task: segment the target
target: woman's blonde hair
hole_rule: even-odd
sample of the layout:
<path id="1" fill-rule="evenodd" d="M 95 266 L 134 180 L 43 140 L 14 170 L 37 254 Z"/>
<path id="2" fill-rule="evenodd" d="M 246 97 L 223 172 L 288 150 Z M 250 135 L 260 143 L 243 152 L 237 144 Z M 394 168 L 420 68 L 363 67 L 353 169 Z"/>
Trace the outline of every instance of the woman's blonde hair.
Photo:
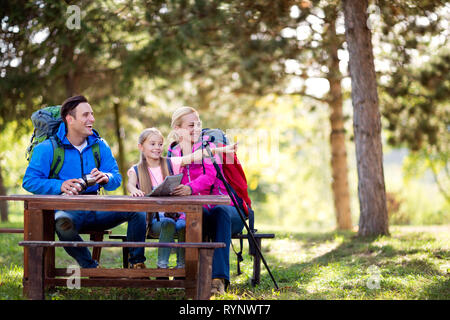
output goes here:
<path id="1" fill-rule="evenodd" d="M 141 151 L 140 160 L 137 165 L 138 171 L 138 179 L 139 189 L 146 193 L 151 192 L 153 187 L 151 180 L 150 174 L 149 173 L 148 164 L 144 154 Z M 138 139 L 138 144 L 143 145 L 146 140 L 151 136 L 156 135 L 160 136 L 164 143 L 164 137 L 160 131 L 156 128 L 148 128 L 143 130 Z M 163 179 L 169 175 L 167 163 L 166 158 L 160 156 L 160 163 Z"/>
<path id="2" fill-rule="evenodd" d="M 169 135 L 168 138 L 169 142 L 169 146 L 174 142 L 178 143 L 180 138 L 176 131 L 174 130 L 178 125 L 178 127 L 182 125 L 182 117 L 189 114 L 194 113 L 196 114 L 198 118 L 200 118 L 198 112 L 194 108 L 186 106 L 184 106 L 175 110 L 172 116 L 171 126 L 172 130 Z"/>

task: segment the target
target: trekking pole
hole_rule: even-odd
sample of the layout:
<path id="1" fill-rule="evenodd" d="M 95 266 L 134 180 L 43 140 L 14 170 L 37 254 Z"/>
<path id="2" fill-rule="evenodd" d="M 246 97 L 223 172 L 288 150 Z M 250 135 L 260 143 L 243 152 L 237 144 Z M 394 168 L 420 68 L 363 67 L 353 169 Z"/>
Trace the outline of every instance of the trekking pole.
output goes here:
<path id="1" fill-rule="evenodd" d="M 253 234 L 245 220 L 245 217 L 236 201 L 236 200 L 232 194 L 231 190 L 229 185 L 225 179 L 220 168 L 216 162 L 215 158 L 212 154 L 211 150 L 208 144 L 208 141 L 204 141 L 203 145 L 206 149 L 217 173 L 217 175 L 222 182 L 223 182 L 228 194 L 232 200 L 234 206 L 238 212 L 243 223 L 246 229 L 248 234 L 252 240 L 255 247 L 258 253 L 274 284 L 276 289 L 279 290 L 277 283 L 270 270 Z"/>

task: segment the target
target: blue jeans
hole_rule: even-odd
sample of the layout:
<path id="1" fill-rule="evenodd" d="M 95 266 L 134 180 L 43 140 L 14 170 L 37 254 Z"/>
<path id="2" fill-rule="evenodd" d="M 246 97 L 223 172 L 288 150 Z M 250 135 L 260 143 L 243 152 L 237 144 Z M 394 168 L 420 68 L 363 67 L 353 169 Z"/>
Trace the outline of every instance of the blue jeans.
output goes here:
<path id="1" fill-rule="evenodd" d="M 128 222 L 127 235 L 127 241 L 140 242 L 145 242 L 146 234 L 146 212 L 116 212 L 94 211 L 58 211 L 55 213 L 56 227 L 56 233 L 61 241 L 83 241 L 79 233 L 85 231 L 101 231 L 113 228 L 125 222 Z M 92 259 L 89 249 L 85 247 L 71 248 L 73 247 L 64 247 L 65 251 L 78 262 L 82 268 L 94 268 L 98 266 L 98 262 Z M 146 261 L 144 254 L 144 248 L 129 248 L 130 256 L 129 262 L 133 264 Z"/>
<path id="2" fill-rule="evenodd" d="M 241 232 L 244 226 L 241 218 L 238 212 L 234 206 L 219 205 L 209 210 L 203 208 L 204 225 L 203 227 L 207 236 L 215 242 L 222 242 L 226 244 L 225 248 L 214 249 L 212 272 L 212 278 L 220 278 L 225 279 L 228 283 L 230 278 L 229 273 L 230 268 L 229 263 L 229 253 L 232 235 Z"/>
<path id="3" fill-rule="evenodd" d="M 185 242 L 185 229 L 186 223 L 184 219 L 178 219 L 176 222 L 174 219 L 163 217 L 159 219 L 159 221 L 155 218 L 153 218 L 150 231 L 152 235 L 159 236 L 159 242 L 174 242 L 174 236 L 176 232 L 178 235 L 178 242 Z M 158 257 L 157 266 L 160 268 L 168 268 L 169 258 L 171 252 L 171 248 L 158 248 Z M 185 250 L 181 248 L 176 248 L 177 258 L 177 268 L 184 268 L 185 264 Z"/>

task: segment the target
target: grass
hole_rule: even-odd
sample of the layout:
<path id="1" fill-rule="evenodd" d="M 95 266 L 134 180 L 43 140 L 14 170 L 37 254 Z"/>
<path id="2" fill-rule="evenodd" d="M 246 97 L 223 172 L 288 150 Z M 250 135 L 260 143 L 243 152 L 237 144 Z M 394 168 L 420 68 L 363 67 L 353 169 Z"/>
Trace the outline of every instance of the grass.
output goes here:
<path id="1" fill-rule="evenodd" d="M 365 300 L 369 299 L 408 300 L 450 299 L 450 226 L 433 226 L 421 227 L 393 226 L 389 229 L 392 235 L 368 238 L 357 238 L 353 232 L 323 232 L 317 233 L 274 230 L 270 227 L 260 228 L 260 232 L 275 232 L 277 238 L 263 241 L 263 253 L 280 289 L 276 291 L 270 278 L 262 264 L 261 285 L 254 288 L 249 284 L 252 273 L 252 259 L 247 254 L 247 243 L 244 249 L 244 260 L 241 264 L 242 274 L 236 275 L 236 256 L 231 252 L 231 273 L 232 281 L 228 291 L 223 295 L 212 297 L 217 300 L 239 300 L 243 299 L 258 300 L 318 300 Z M 178 289 L 93 288 L 70 289 L 60 287 L 46 291 L 46 300 L 120 300 L 137 299 L 170 300 L 185 299 L 184 290 Z M 21 248 L 17 244 L 23 237 L 19 234 L 0 234 L 0 300 L 15 300 L 24 299 L 22 292 L 23 257 Z M 106 267 L 121 267 L 121 250 L 116 248 L 102 250 L 102 265 Z M 56 251 L 56 265 L 60 267 L 73 264 L 72 259 L 59 247 Z M 155 266 L 156 250 L 146 250 L 147 265 Z M 20 219 L 13 218 L 9 224 L 0 224 L 1 227 L 21 227 Z M 127 226 L 119 226 L 113 233 L 124 233 Z M 175 265 L 175 256 L 171 255 L 171 262 Z"/>

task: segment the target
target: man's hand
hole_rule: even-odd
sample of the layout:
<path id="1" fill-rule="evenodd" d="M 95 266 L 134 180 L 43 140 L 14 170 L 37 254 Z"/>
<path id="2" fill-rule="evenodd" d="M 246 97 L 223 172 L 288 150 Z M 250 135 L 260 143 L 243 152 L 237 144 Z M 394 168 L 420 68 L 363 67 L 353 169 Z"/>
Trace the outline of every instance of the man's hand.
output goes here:
<path id="1" fill-rule="evenodd" d="M 171 195 L 178 196 L 188 196 L 192 194 L 192 190 L 189 186 L 181 184 L 175 188 L 171 194 Z"/>
<path id="2" fill-rule="evenodd" d="M 69 195 L 78 195 L 81 190 L 82 192 L 82 190 L 79 179 L 71 179 L 64 181 L 62 185 L 61 186 L 61 192 L 66 194 Z"/>
<path id="3" fill-rule="evenodd" d="M 109 182 L 109 176 L 106 174 L 100 171 L 96 168 L 95 168 L 89 173 L 95 178 L 95 182 L 98 184 L 105 184 Z"/>

